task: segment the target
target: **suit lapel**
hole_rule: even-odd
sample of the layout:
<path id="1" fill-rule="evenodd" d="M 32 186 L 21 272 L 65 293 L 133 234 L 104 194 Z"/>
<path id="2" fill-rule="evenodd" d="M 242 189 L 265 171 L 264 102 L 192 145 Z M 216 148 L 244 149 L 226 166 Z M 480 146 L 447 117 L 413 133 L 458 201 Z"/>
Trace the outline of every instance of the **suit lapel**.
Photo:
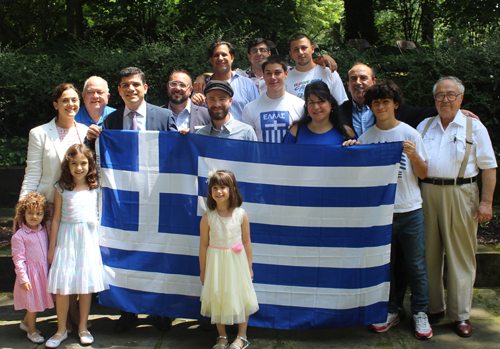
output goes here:
<path id="1" fill-rule="evenodd" d="M 59 158 L 61 163 L 64 160 L 65 152 L 61 143 L 55 122 L 55 118 L 48 124 L 49 130 L 49 136 Z"/>
<path id="2" fill-rule="evenodd" d="M 154 116 L 155 118 L 154 110 L 149 103 L 146 102 L 146 116 L 145 114 L 146 122 L 146 130 L 154 130 Z"/>

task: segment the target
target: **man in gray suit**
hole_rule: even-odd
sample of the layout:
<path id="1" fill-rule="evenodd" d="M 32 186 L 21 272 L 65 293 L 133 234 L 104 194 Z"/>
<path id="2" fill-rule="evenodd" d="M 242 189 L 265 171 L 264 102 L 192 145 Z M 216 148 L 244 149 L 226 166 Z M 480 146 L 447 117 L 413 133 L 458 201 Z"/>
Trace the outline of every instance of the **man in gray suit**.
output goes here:
<path id="1" fill-rule="evenodd" d="M 177 128 L 181 131 L 188 129 L 189 131 L 194 133 L 210 122 L 210 118 L 207 107 L 199 106 L 192 103 L 190 99 L 193 89 L 191 76 L 187 71 L 180 69 L 172 71 L 167 84 L 167 94 L 169 98 L 169 104 L 162 106 L 162 108 L 167 108 L 173 112 L 176 122 Z"/>

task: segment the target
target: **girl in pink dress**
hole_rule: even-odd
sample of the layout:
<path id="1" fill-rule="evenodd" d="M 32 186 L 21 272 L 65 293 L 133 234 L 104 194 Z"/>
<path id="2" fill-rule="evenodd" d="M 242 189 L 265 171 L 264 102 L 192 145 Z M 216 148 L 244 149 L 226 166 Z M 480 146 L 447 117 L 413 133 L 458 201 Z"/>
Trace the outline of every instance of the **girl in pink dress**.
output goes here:
<path id="1" fill-rule="evenodd" d="M 26 195 L 16 206 L 16 218 L 22 220 L 23 224 L 12 237 L 11 245 L 16 274 L 17 275 L 14 288 L 14 306 L 15 310 L 27 309 L 27 313 L 20 325 L 20 329 L 27 332 L 27 338 L 34 343 L 42 343 L 44 339 L 36 328 L 37 313 L 54 307 L 51 294 L 47 292 L 47 276 L 49 268 L 47 256 L 49 243 L 47 231 L 45 226 L 50 216 L 49 204 L 42 194 L 34 192 Z"/>

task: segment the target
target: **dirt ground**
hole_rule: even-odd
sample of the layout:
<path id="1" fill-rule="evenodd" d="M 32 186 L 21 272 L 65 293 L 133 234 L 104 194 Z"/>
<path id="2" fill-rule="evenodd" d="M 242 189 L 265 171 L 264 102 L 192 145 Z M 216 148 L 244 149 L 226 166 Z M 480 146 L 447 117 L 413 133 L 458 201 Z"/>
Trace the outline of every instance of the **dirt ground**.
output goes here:
<path id="1" fill-rule="evenodd" d="M 500 244 L 500 220 L 498 216 L 494 216 L 491 221 L 485 224 L 480 224 L 477 237 L 479 245 L 488 244 Z M 10 247 L 10 242 L 12 235 L 12 221 L 0 221 L 0 249 L 5 249 Z"/>

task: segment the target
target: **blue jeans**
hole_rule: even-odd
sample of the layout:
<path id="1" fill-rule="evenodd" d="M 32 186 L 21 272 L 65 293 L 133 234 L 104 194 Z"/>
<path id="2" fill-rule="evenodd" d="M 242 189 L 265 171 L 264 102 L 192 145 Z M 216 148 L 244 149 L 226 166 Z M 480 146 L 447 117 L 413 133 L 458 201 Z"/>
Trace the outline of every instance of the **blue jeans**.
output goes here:
<path id="1" fill-rule="evenodd" d="M 406 276 L 411 288 L 411 309 L 413 314 L 420 312 L 427 312 L 428 303 L 427 276 L 425 257 L 425 232 L 423 214 L 421 208 L 407 213 L 394 213 L 393 220 L 391 250 L 391 282 L 389 301 L 389 313 L 398 313 L 398 305 L 395 287 L 397 275 L 395 273 L 395 261 L 400 260 L 404 260 Z"/>

